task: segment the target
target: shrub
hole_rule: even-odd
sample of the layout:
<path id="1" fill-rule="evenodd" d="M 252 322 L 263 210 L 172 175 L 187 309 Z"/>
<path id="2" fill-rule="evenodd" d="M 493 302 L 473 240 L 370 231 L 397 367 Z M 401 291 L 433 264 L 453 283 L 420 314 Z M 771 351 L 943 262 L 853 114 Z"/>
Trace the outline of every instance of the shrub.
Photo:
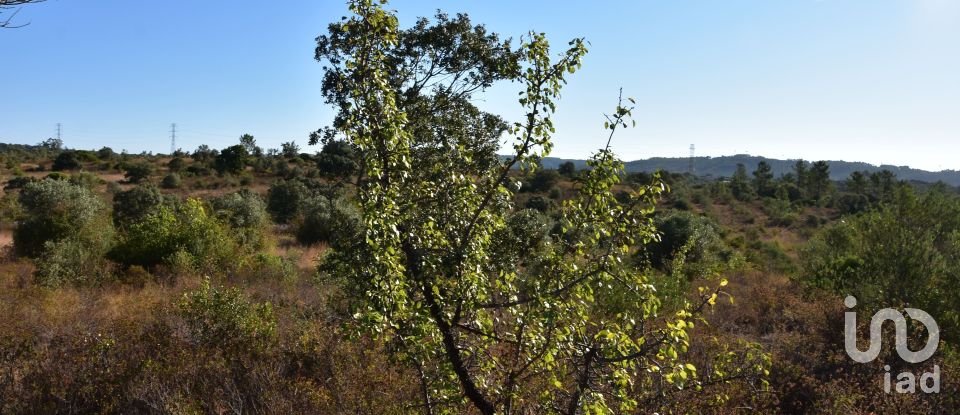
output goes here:
<path id="1" fill-rule="evenodd" d="M 269 218 L 264 201 L 255 192 L 245 189 L 212 200 L 212 205 L 216 216 L 234 230 L 238 243 L 242 246 L 258 249 L 262 247 L 266 228 L 269 223 Z"/>
<path id="2" fill-rule="evenodd" d="M 182 299 L 177 304 L 179 314 L 185 321 L 192 340 L 198 345 L 226 349 L 234 349 L 260 351 L 269 346 L 276 339 L 277 327 L 271 303 L 252 303 L 236 288 L 218 287 L 211 285 L 209 278 L 205 278 L 198 290 L 184 294 Z"/>
<path id="3" fill-rule="evenodd" d="M 77 170 L 81 168 L 80 160 L 76 152 L 72 151 L 64 151 L 57 156 L 52 165 L 51 169 L 55 171 L 73 170 Z"/>
<path id="4" fill-rule="evenodd" d="M 20 204 L 23 208 L 26 217 L 14 231 L 14 247 L 18 254 L 37 258 L 37 282 L 46 285 L 57 285 L 98 279 L 108 274 L 103 258 L 113 243 L 113 229 L 107 216 L 103 202 L 88 189 L 65 181 L 45 180 L 27 185 L 20 195 Z"/>
<path id="5" fill-rule="evenodd" d="M 530 179 L 527 186 L 522 187 L 522 191 L 535 192 L 547 192 L 553 188 L 559 180 L 560 176 L 555 170 L 541 169 L 536 171 Z"/>
<path id="6" fill-rule="evenodd" d="M 258 253 L 252 256 L 251 260 L 245 269 L 253 278 L 258 280 L 287 283 L 296 281 L 298 273 L 296 262 L 287 258 L 281 256 L 264 253 Z"/>
<path id="7" fill-rule="evenodd" d="M 70 176 L 69 181 L 74 184 L 85 187 L 92 190 L 105 182 L 96 175 L 92 173 L 86 172 L 80 172 Z"/>
<path id="8" fill-rule="evenodd" d="M 125 172 L 124 176 L 129 183 L 139 183 L 148 179 L 153 172 L 153 166 L 147 162 L 138 162 L 136 163 L 129 164 L 124 167 Z"/>
<path id="9" fill-rule="evenodd" d="M 682 267 L 683 273 L 687 278 L 711 276 L 728 265 L 735 256 L 722 240 L 718 226 L 707 218 L 683 211 L 674 213 L 657 220 L 657 230 L 660 235 L 660 241 L 649 245 L 645 252 L 640 252 L 641 257 L 650 261 L 650 265 L 670 273 L 677 270 L 675 268 Z"/>
<path id="10" fill-rule="evenodd" d="M 216 170 L 221 174 L 238 174 L 242 172 L 247 163 L 249 158 L 249 154 L 246 148 L 242 145 L 236 145 L 223 149 L 216 157 L 214 164 Z"/>
<path id="11" fill-rule="evenodd" d="M 199 200 L 190 199 L 174 208 L 166 205 L 160 205 L 157 210 L 131 225 L 118 246 L 111 252 L 111 256 L 125 265 L 152 266 L 172 260 L 177 253 L 182 258 L 187 255 L 194 268 L 201 271 L 220 272 L 228 271 L 235 266 L 235 244 L 226 229 L 211 215 Z"/>
<path id="12" fill-rule="evenodd" d="M 357 168 L 355 161 L 355 157 L 354 150 L 348 142 L 332 140 L 325 143 L 317 158 L 316 163 L 318 169 L 321 174 L 330 177 L 347 177 L 353 174 Z"/>
<path id="13" fill-rule="evenodd" d="M 161 187 L 168 189 L 176 189 L 182 187 L 182 180 L 179 174 L 175 173 L 170 173 L 163 178 L 161 182 Z"/>
<path id="14" fill-rule="evenodd" d="M 18 254 L 36 258 L 41 255 L 47 242 L 55 242 L 74 237 L 82 239 L 88 238 L 92 240 L 109 239 L 108 234 L 112 234 L 112 227 L 104 226 L 103 221 L 106 211 L 102 201 L 88 189 L 65 181 L 51 180 L 45 180 L 31 183 L 24 187 L 18 199 L 26 215 L 24 219 L 14 232 L 14 244 Z"/>
<path id="15" fill-rule="evenodd" d="M 171 172 L 178 172 L 182 170 L 186 165 L 185 160 L 180 157 L 176 157 L 172 159 L 166 164 Z"/>
<path id="16" fill-rule="evenodd" d="M 113 220 L 116 225 L 122 227 L 127 226 L 142 219 L 157 209 L 163 203 L 163 196 L 155 186 L 147 184 L 148 185 L 139 185 L 125 191 L 121 191 L 115 194 L 113 200 Z"/>
<path id="17" fill-rule="evenodd" d="M 313 244 L 319 242 L 330 242 L 334 244 L 352 237 L 359 229 L 359 217 L 356 209 L 347 202 L 340 199 L 331 199 L 321 196 L 317 196 L 307 201 L 302 218 L 296 229 L 297 240 L 302 244 Z"/>
<path id="18" fill-rule="evenodd" d="M 116 154 L 113 149 L 110 148 L 105 146 L 98 150 L 96 154 L 99 159 L 102 160 L 108 160 L 114 157 Z"/>
<path id="19" fill-rule="evenodd" d="M 545 198 L 541 196 L 533 196 L 525 203 L 524 207 L 528 209 L 532 209 L 536 210 L 540 212 L 546 213 L 552 210 L 555 204 L 551 199 Z"/>
<path id="20" fill-rule="evenodd" d="M 109 251 L 109 246 L 112 241 L 112 233 L 105 233 L 101 231 L 101 240 L 81 237 L 71 237 L 57 241 L 48 241 L 44 246 L 44 250 L 36 262 L 35 280 L 38 284 L 46 286 L 59 286 L 69 284 L 75 284 L 90 283 L 104 280 L 111 275 L 111 269 L 104 256 Z"/>
<path id="21" fill-rule="evenodd" d="M 20 189 L 26 186 L 27 184 L 32 183 L 37 181 L 37 179 L 31 176 L 14 176 L 8 180 L 3 190 Z"/>
<path id="22" fill-rule="evenodd" d="M 273 216 L 274 220 L 279 223 L 287 223 L 298 214 L 304 201 L 310 197 L 311 192 L 304 183 L 298 180 L 282 180 L 274 183 L 270 188 L 268 192 L 267 207 L 268 212 Z"/>

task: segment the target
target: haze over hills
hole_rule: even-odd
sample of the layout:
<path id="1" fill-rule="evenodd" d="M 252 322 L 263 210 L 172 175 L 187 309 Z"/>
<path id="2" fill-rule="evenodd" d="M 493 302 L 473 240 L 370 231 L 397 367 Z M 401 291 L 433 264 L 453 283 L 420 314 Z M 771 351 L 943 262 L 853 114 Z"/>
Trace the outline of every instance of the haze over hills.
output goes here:
<path id="1" fill-rule="evenodd" d="M 882 165 L 878 166 L 863 162 L 856 162 L 829 160 L 831 180 L 845 180 L 854 171 L 874 172 L 888 170 L 896 174 L 899 179 L 931 183 L 941 181 L 952 186 L 960 186 L 960 170 L 946 170 L 934 172 L 911 168 L 906 166 Z M 738 163 L 744 164 L 749 172 L 753 171 L 761 160 L 770 164 L 775 176 L 780 176 L 793 170 L 796 159 L 784 160 L 741 154 L 736 155 L 715 157 L 694 157 L 694 171 L 696 175 L 715 178 L 732 176 Z M 655 157 L 652 158 L 625 162 L 625 169 L 630 172 L 665 170 L 672 172 L 687 172 L 690 158 L 678 158 Z M 555 168 L 564 162 L 571 161 L 580 169 L 586 166 L 585 160 L 548 157 L 541 162 L 544 167 Z"/>

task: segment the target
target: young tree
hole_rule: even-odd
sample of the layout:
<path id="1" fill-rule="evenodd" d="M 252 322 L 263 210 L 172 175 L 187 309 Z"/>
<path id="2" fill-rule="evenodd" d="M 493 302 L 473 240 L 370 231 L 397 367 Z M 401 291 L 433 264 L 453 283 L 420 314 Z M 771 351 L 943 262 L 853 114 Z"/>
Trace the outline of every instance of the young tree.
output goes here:
<path id="1" fill-rule="evenodd" d="M 575 164 L 571 161 L 567 161 L 560 164 L 558 169 L 558 173 L 567 177 L 573 177 L 576 172 L 576 168 Z"/>
<path id="2" fill-rule="evenodd" d="M 750 184 L 745 166 L 741 163 L 737 163 L 736 170 L 731 180 L 731 191 L 734 197 L 742 201 L 752 200 L 755 196 L 753 189 Z"/>
<path id="3" fill-rule="evenodd" d="M 800 159 L 795 162 L 794 167 L 794 178 L 796 187 L 800 190 L 801 194 L 801 198 L 806 196 L 804 193 L 807 188 L 807 184 L 809 180 L 808 175 L 808 164 L 804 159 Z"/>
<path id="4" fill-rule="evenodd" d="M 771 166 L 766 161 L 762 160 L 758 164 L 756 169 L 753 173 L 753 184 L 757 194 L 763 197 L 773 197 L 775 193 L 775 187 L 773 181 L 774 178 Z"/>
<path id="5" fill-rule="evenodd" d="M 830 191 L 831 187 L 829 168 L 829 164 L 825 161 L 818 161 L 813 163 L 808 174 L 807 187 L 807 194 L 815 200 L 815 201 L 820 202 L 825 195 Z"/>
<path id="6" fill-rule="evenodd" d="M 862 171 L 853 171 L 850 175 L 846 182 L 846 186 L 848 191 L 859 195 L 867 195 L 867 174 Z"/>
<path id="7" fill-rule="evenodd" d="M 405 110 L 411 99 L 435 100 L 454 90 L 466 104 L 475 88 L 464 89 L 455 75 L 435 80 L 434 94 L 422 96 L 422 79 L 409 74 L 461 72 L 483 74 L 485 46 L 494 45 L 481 27 L 444 32 L 448 21 L 438 17 L 437 29 L 421 20 L 411 31 L 399 31 L 396 17 L 371 0 L 349 3 L 356 16 L 330 26 L 330 37 L 320 37 L 318 50 L 336 46 L 327 75 L 344 82 L 326 85 L 335 90 L 340 111 L 336 127 L 356 149 L 360 171 L 356 181 L 362 230 L 355 244 L 329 254 L 323 268 L 341 279 L 357 299 L 354 310 L 357 321 L 393 344 L 398 352 L 419 373 L 425 413 L 456 411 L 454 405 L 466 400 L 481 414 L 522 412 L 536 408 L 563 413 L 630 411 L 640 400 L 666 391 L 662 385 L 693 385 L 696 369 L 684 360 L 692 314 L 716 299 L 716 291 L 703 289 L 702 295 L 670 316 L 661 316 L 657 293 L 644 275 L 621 259 L 634 247 L 655 238 L 650 215 L 662 185 L 640 186 L 625 204 L 615 200 L 613 187 L 619 183 L 624 167 L 607 144 L 590 159 L 577 198 L 564 203 L 559 214 L 561 235 L 554 238 L 513 238 L 508 223 L 513 214 L 511 195 L 518 189 L 509 172 L 516 166 L 528 171 L 551 149 L 552 115 L 566 75 L 578 69 L 586 47 L 583 39 L 574 39 L 556 61 L 551 61 L 548 42 L 543 34 L 530 34 L 515 55 L 516 70 L 504 74 L 527 85 L 519 98 L 527 116 L 505 129 L 514 138 L 513 155 L 503 162 L 484 144 L 486 133 L 446 135 L 473 112 L 463 105 L 419 120 Z M 440 48 L 406 61 L 412 40 L 432 38 L 445 42 Z M 608 132 L 627 126 L 631 109 L 620 104 L 608 119 Z"/>

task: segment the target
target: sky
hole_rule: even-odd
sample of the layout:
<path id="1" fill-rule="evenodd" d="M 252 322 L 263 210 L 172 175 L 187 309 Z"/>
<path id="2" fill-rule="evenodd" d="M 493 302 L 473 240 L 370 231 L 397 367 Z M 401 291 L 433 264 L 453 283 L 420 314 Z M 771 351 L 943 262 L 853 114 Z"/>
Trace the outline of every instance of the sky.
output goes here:
<path id="1" fill-rule="evenodd" d="M 558 54 L 570 39 L 583 36 L 590 44 L 582 70 L 570 77 L 555 115 L 554 157 L 585 158 L 605 143 L 602 115 L 614 109 L 619 88 L 637 101 L 634 116 L 638 126 L 618 134 L 612 143 L 620 158 L 687 157 L 692 143 L 698 156 L 745 154 L 788 159 L 865 161 L 874 164 L 906 165 L 929 170 L 960 169 L 960 0 L 773 0 L 503 1 L 437 2 L 397 0 L 390 3 L 404 27 L 439 8 L 451 13 L 462 12 L 503 36 L 519 39 L 531 30 L 547 33 Z M 320 148 L 305 146 L 309 133 L 329 123 L 334 112 L 320 97 L 322 65 L 313 59 L 314 38 L 347 12 L 346 2 L 311 0 L 258 1 L 52 0 L 24 7 L 14 20 L 29 26 L 0 30 L 0 142 L 33 144 L 55 135 L 59 122 L 66 147 L 169 152 L 171 122 L 177 125 L 177 147 L 190 151 L 203 143 L 219 149 L 235 144 L 243 133 L 253 134 L 264 149 L 294 140 L 309 152 Z M 522 113 L 516 99 L 520 84 L 499 84 L 476 99 L 479 107 L 516 121 Z"/>

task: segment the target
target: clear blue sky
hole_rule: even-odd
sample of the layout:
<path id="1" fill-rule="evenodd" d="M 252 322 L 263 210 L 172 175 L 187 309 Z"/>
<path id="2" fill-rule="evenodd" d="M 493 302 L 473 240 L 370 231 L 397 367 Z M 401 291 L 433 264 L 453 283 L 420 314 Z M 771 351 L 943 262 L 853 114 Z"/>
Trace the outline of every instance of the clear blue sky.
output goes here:
<path id="1" fill-rule="evenodd" d="M 702 0 L 606 2 L 511 1 L 437 2 L 398 0 L 391 3 L 405 25 L 439 7 L 450 12 L 463 11 L 492 30 L 516 38 L 531 29 L 546 32 L 559 49 L 572 37 L 583 36 L 592 44 L 583 69 L 571 79 L 557 113 L 556 156 L 583 158 L 603 143 L 602 114 L 614 106 L 618 87 L 637 100 L 637 127 L 615 138 L 616 151 L 626 160 L 658 156 L 687 156 L 689 144 L 696 144 L 697 154 L 715 156 L 742 153 L 780 158 L 840 159 L 913 166 L 928 169 L 960 169 L 960 0 Z M 25 7 L 16 18 L 30 26 L 0 32 L 0 142 L 35 143 L 55 134 L 55 124 L 61 122 L 67 147 L 168 152 L 170 122 L 178 125 L 178 146 L 190 151 L 203 143 L 220 148 L 233 144 L 242 133 L 254 134 L 262 147 L 278 147 L 280 142 L 294 140 L 305 146 L 307 134 L 328 122 L 333 112 L 320 99 L 321 65 L 313 60 L 314 38 L 347 11 L 342 1 L 209 1 L 53 0 Z M 495 87 L 479 105 L 512 118 L 519 114 L 513 84 Z"/>

